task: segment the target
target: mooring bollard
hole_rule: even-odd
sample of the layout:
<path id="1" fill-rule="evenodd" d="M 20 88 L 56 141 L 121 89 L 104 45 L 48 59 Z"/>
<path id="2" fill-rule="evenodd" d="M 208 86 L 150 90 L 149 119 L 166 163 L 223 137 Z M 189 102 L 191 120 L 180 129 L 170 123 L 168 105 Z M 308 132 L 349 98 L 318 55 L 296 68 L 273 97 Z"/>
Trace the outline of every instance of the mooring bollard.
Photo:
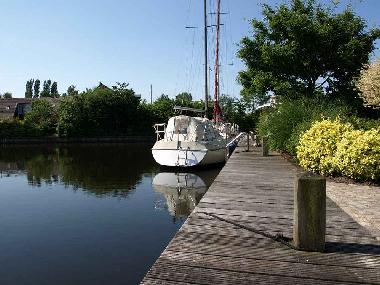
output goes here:
<path id="1" fill-rule="evenodd" d="M 326 216 L 326 179 L 322 176 L 311 173 L 303 173 L 296 176 L 294 191 L 294 218 L 293 241 L 295 248 L 306 251 L 312 251 L 323 252 L 325 248 Z"/>
<path id="2" fill-rule="evenodd" d="M 269 152 L 269 150 L 268 137 L 262 137 L 262 156 L 268 156 Z"/>

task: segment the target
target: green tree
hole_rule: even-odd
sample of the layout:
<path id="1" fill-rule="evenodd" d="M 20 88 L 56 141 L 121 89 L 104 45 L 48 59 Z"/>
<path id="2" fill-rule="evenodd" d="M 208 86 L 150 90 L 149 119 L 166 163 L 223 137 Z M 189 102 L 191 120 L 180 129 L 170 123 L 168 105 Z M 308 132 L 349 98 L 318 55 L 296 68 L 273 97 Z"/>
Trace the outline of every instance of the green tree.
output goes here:
<path id="1" fill-rule="evenodd" d="M 76 86 L 72 85 L 70 85 L 67 90 L 67 95 L 70 96 L 78 95 L 79 93 L 77 89 L 76 90 Z"/>
<path id="2" fill-rule="evenodd" d="M 183 106 L 192 107 L 192 97 L 191 93 L 185 92 L 181 92 L 183 93 L 179 93 L 175 98 L 175 104 L 179 106 Z"/>
<path id="3" fill-rule="evenodd" d="M 320 5 L 314 0 L 292 0 L 290 5 L 283 4 L 273 8 L 267 5 L 263 5 L 263 12 L 264 20 L 252 20 L 253 37 L 244 37 L 241 41 L 238 55 L 246 65 L 246 70 L 240 72 L 238 78 L 243 87 L 242 94 L 245 98 L 260 103 L 266 102 L 270 94 L 292 98 L 302 96 L 313 97 L 317 94 L 324 93 L 333 97 L 341 97 L 351 103 L 358 97 L 354 89 L 353 79 L 358 76 L 363 65 L 368 63 L 369 55 L 374 49 L 374 41 L 380 37 L 380 29 L 373 29 L 367 30 L 365 21 L 348 8 L 340 13 L 335 13 L 333 8 Z"/>
<path id="4" fill-rule="evenodd" d="M 219 98 L 219 105 L 222 111 L 222 115 L 224 120 L 229 122 L 233 122 L 235 116 L 236 110 L 236 104 L 238 101 L 237 99 L 230 96 L 226 94 L 222 94 Z"/>
<path id="5" fill-rule="evenodd" d="M 157 122 L 161 122 L 159 123 L 165 122 L 171 117 L 174 115 L 174 110 L 175 102 L 172 98 L 171 100 L 168 95 L 164 94 L 163 94 L 157 98 L 154 102 L 153 105 L 153 109 Z"/>
<path id="6" fill-rule="evenodd" d="M 31 79 L 27 81 L 26 84 L 25 98 L 32 98 L 33 96 L 33 89 L 34 79 Z"/>
<path id="7" fill-rule="evenodd" d="M 11 99 L 12 97 L 12 93 L 10 92 L 6 92 L 3 94 L 3 98 L 6 99 Z"/>
<path id="8" fill-rule="evenodd" d="M 43 84 L 43 89 L 40 95 L 40 97 L 51 97 L 51 80 L 49 79 L 50 80 L 45 80 Z"/>
<path id="9" fill-rule="evenodd" d="M 58 86 L 56 81 L 54 81 L 51 86 L 51 90 L 50 91 L 51 97 L 56 98 L 60 97 L 59 96 L 58 90 Z"/>
<path id="10" fill-rule="evenodd" d="M 133 90 L 129 88 L 127 84 L 120 83 L 111 89 L 103 85 L 97 87 L 83 92 L 77 96 L 67 96 L 59 103 L 59 118 L 58 127 L 59 135 L 64 136 L 92 136 L 121 135 L 139 133 L 141 122 L 145 119 L 140 116 L 138 108 L 140 103 Z"/>
<path id="11" fill-rule="evenodd" d="M 33 98 L 39 98 L 40 94 L 40 80 L 38 79 L 36 79 L 34 83 L 34 91 Z"/>
<path id="12" fill-rule="evenodd" d="M 41 135 L 47 135 L 55 133 L 58 120 L 58 115 L 56 107 L 49 102 L 45 99 L 40 99 L 38 100 L 34 100 L 32 104 L 32 110 L 26 113 L 25 118 L 25 123 L 33 128 L 37 129 Z"/>

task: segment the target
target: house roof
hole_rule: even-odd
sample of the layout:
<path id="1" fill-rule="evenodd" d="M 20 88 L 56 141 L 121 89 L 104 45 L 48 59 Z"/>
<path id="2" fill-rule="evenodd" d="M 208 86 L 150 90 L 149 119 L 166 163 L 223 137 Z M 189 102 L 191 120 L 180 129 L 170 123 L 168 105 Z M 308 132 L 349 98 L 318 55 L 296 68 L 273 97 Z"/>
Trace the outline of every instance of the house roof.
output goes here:
<path id="1" fill-rule="evenodd" d="M 2 117 L 6 117 L 10 118 L 13 117 L 15 111 L 18 104 L 26 103 L 31 103 L 32 101 L 32 99 L 26 98 L 14 98 L 10 99 L 0 99 L 0 116 Z"/>

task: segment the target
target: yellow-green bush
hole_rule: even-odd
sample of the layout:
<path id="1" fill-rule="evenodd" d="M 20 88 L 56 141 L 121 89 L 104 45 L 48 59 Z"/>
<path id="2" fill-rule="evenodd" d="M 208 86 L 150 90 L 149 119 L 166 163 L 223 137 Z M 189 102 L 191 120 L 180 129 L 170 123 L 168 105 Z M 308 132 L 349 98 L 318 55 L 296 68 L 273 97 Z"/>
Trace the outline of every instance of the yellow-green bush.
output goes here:
<path id="1" fill-rule="evenodd" d="M 334 158 L 337 147 L 337 142 L 340 141 L 345 133 L 353 130 L 352 126 L 347 123 L 342 123 L 339 119 L 333 120 L 324 120 L 313 123 L 310 129 L 303 134 L 300 139 L 299 144 L 297 147 L 297 158 L 301 166 L 309 170 L 323 174 L 333 174 L 337 170 Z"/>
<path id="2" fill-rule="evenodd" d="M 313 123 L 312 127 L 301 136 L 297 150 L 297 157 L 301 166 L 311 171 L 323 174 L 338 174 L 361 180 L 380 180 L 380 128 L 373 128 L 369 130 L 354 130 L 351 124 L 342 122 L 338 119 L 334 120 L 324 120 Z"/>
<path id="3" fill-rule="evenodd" d="M 335 163 L 340 172 L 344 175 L 356 179 L 366 180 L 364 179 L 380 180 L 380 129 L 372 129 L 367 131 L 357 130 L 346 132 L 341 140 L 337 144 L 337 148 L 335 156 Z"/>

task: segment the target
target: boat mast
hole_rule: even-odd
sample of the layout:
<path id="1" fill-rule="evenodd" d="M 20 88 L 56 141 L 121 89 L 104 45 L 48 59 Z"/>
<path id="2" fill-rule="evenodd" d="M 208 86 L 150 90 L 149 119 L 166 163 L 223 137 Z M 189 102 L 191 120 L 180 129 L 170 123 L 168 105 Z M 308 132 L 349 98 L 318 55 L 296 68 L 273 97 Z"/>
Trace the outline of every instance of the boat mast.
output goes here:
<path id="1" fill-rule="evenodd" d="M 215 72 L 214 93 L 214 107 L 213 118 L 214 122 L 216 122 L 220 121 L 220 114 L 221 112 L 218 101 L 219 93 L 219 49 L 220 29 L 220 0 L 217 0 L 217 14 L 216 35 L 216 49 L 215 68 Z"/>
<path id="2" fill-rule="evenodd" d="M 206 0 L 204 0 L 204 49 L 205 63 L 204 67 L 205 79 L 205 104 L 204 108 L 205 112 L 205 116 L 207 119 L 208 107 L 208 57 L 207 52 L 208 54 L 207 41 L 207 9 Z"/>

